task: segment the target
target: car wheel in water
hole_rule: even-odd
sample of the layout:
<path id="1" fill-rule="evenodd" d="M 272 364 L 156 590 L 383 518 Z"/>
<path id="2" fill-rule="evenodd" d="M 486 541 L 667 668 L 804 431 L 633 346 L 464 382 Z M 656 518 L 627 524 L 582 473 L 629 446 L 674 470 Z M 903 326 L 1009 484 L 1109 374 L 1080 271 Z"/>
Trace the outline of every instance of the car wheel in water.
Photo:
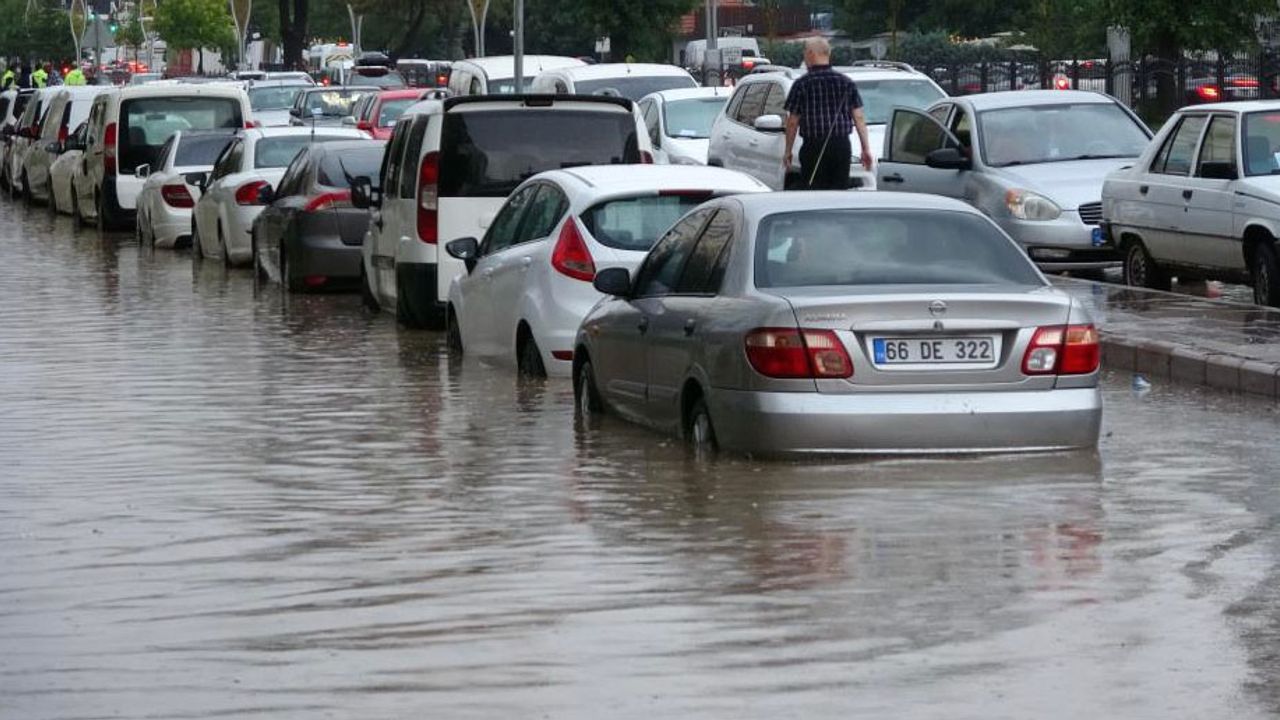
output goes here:
<path id="1" fill-rule="evenodd" d="M 580 364 L 575 381 L 575 398 L 578 414 L 585 419 L 597 414 L 603 414 L 604 406 L 599 394 L 594 377 L 594 369 L 592 363 L 588 360 Z"/>
<path id="2" fill-rule="evenodd" d="M 1171 286 L 1170 279 L 1167 273 L 1157 265 L 1145 247 L 1141 240 L 1133 239 L 1126 244 L 1126 248 L 1124 264 L 1124 283 L 1130 286 L 1162 290 L 1169 290 Z"/>
<path id="3" fill-rule="evenodd" d="M 228 248 L 221 223 L 217 225 L 216 237 L 221 254 L 222 264 L 225 269 L 231 269 L 231 263 Z"/>
<path id="4" fill-rule="evenodd" d="M 22 174 L 21 183 L 21 195 L 25 205 L 29 207 L 35 204 L 34 196 L 31 192 L 28 173 L 24 170 Z"/>
<path id="5" fill-rule="evenodd" d="M 1255 302 L 1260 305 L 1275 307 L 1280 307 L 1280 267 L 1274 245 L 1270 242 L 1259 242 L 1254 247 L 1251 266 L 1251 275 Z"/>
<path id="6" fill-rule="evenodd" d="M 380 310 L 380 305 L 370 286 L 370 281 L 362 258 L 361 262 L 360 279 L 361 298 L 364 305 L 367 309 L 373 313 L 378 313 Z"/>
<path id="7" fill-rule="evenodd" d="M 704 398 L 699 397 L 690 408 L 686 423 L 688 440 L 695 450 L 701 452 L 713 452 L 718 448 L 714 428 L 710 414 Z"/>
<path id="8" fill-rule="evenodd" d="M 451 306 L 447 313 L 447 326 L 446 330 L 447 340 L 447 348 L 451 355 L 460 356 L 464 355 L 464 347 L 460 328 L 456 314 Z"/>
<path id="9" fill-rule="evenodd" d="M 96 227 L 99 234 L 105 234 L 108 229 L 108 225 L 106 216 L 104 203 L 100 195 L 95 195 L 94 207 L 96 216 L 95 219 Z"/>
<path id="10" fill-rule="evenodd" d="M 406 287 L 397 280 L 396 313 L 397 321 L 405 327 L 413 329 L 422 329 L 428 327 L 425 318 L 420 317 L 414 309 Z"/>
<path id="11" fill-rule="evenodd" d="M 47 198 L 46 205 L 51 216 L 56 216 L 58 213 L 58 207 L 51 178 L 46 185 L 46 190 Z"/>
<path id="12" fill-rule="evenodd" d="M 198 230 L 198 225 L 193 217 L 191 232 L 192 243 L 191 250 L 193 261 L 198 262 L 204 258 L 203 249 Z"/>
<path id="13" fill-rule="evenodd" d="M 526 337 L 519 348 L 517 361 L 519 374 L 526 377 L 535 378 L 544 378 L 546 373 L 541 354 L 535 340 L 531 335 Z"/>

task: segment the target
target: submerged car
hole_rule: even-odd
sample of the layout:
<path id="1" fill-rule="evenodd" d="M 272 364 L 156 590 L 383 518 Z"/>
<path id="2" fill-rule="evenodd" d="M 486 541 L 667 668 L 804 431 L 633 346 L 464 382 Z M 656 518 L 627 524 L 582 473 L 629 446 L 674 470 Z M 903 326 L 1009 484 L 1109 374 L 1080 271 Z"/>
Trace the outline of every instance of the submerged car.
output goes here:
<path id="1" fill-rule="evenodd" d="M 609 297 L 587 314 L 579 330 L 572 359 L 579 412 L 587 416 L 605 409 L 639 424 L 682 435 L 696 445 L 762 455 L 1041 451 L 1091 447 L 1097 444 L 1102 408 L 1098 386 L 1099 342 L 1091 317 L 1079 301 L 1052 286 L 999 226 L 965 203 L 944 198 L 884 192 L 735 195 L 710 201 L 677 222 L 653 248 L 633 278 L 625 268 L 604 269 L 595 276 L 594 287 Z"/>

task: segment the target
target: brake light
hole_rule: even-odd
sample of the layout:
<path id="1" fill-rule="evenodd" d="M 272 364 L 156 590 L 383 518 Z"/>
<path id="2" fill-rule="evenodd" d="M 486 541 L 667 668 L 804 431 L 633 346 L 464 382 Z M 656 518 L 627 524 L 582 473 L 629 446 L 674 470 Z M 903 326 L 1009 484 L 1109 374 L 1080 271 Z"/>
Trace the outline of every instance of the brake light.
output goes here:
<path id="1" fill-rule="evenodd" d="M 244 123 L 244 129 L 254 129 L 259 127 L 259 123 L 251 120 L 246 120 Z"/>
<path id="2" fill-rule="evenodd" d="M 268 182 L 261 180 L 255 180 L 241 186 L 237 189 L 234 195 L 235 202 L 239 205 L 244 206 L 262 205 L 260 194 L 263 189 L 269 186 Z"/>
<path id="3" fill-rule="evenodd" d="M 116 159 L 117 151 L 116 147 L 117 137 L 117 127 L 116 123 L 110 123 L 106 125 L 104 132 L 104 172 L 108 175 L 114 175 L 116 172 Z"/>
<path id="4" fill-rule="evenodd" d="M 641 164 L 654 164 L 654 160 L 653 156 L 651 152 L 642 150 L 640 153 L 640 160 Z"/>
<path id="5" fill-rule="evenodd" d="M 161 191 L 162 198 L 167 205 L 176 208 L 193 208 L 195 203 L 187 188 L 184 184 L 167 184 L 162 186 Z"/>
<path id="6" fill-rule="evenodd" d="M 1214 102 L 1221 99 L 1221 91 L 1217 86 L 1211 85 L 1207 85 L 1196 88 L 1196 95 L 1200 100 L 1208 102 Z"/>
<path id="7" fill-rule="evenodd" d="M 65 143 L 68 137 L 68 128 L 66 124 L 62 124 L 59 128 L 57 139 L 59 143 Z"/>
<path id="8" fill-rule="evenodd" d="M 1037 329 L 1024 356 L 1022 370 L 1025 375 L 1077 375 L 1094 373 L 1100 366 L 1100 348 L 1097 330 L 1093 325 L 1044 326 Z"/>
<path id="9" fill-rule="evenodd" d="M 1254 78 L 1235 78 L 1228 81 L 1228 84 L 1234 87 L 1243 88 L 1257 88 L 1261 86 L 1258 80 Z"/>
<path id="10" fill-rule="evenodd" d="M 431 152 L 423 157 L 419 169 L 418 190 L 417 227 L 419 239 L 423 242 L 436 245 L 439 239 L 438 214 L 439 152 Z"/>
<path id="11" fill-rule="evenodd" d="M 1070 88 L 1070 81 L 1067 77 L 1063 76 L 1057 76 L 1054 83 L 1056 89 L 1061 90 L 1066 90 Z"/>
<path id="12" fill-rule="evenodd" d="M 593 259 L 574 218 L 570 217 L 564 224 L 552 253 L 551 264 L 558 272 L 571 278 L 589 282 L 593 280 L 596 272 Z"/>
<path id="13" fill-rule="evenodd" d="M 333 208 L 339 206 L 348 206 L 352 195 L 349 190 L 342 190 L 323 193 L 310 199 L 304 209 L 305 212 L 315 212 Z"/>
<path id="14" fill-rule="evenodd" d="M 848 378 L 854 374 L 853 363 L 844 346 L 833 330 L 774 328 L 759 328 L 747 333 L 745 340 L 746 353 L 750 363 L 757 372 L 768 377 L 805 379 Z"/>

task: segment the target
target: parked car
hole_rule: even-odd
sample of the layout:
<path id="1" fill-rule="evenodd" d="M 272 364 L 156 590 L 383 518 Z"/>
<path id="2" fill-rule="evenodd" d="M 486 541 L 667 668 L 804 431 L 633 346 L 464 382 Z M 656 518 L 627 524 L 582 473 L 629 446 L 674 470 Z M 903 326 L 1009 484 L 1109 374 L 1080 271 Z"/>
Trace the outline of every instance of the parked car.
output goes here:
<path id="1" fill-rule="evenodd" d="M 52 93 L 38 136 L 27 150 L 19 175 L 19 185 L 22 194 L 28 202 L 47 202 L 52 197 L 50 169 L 54 160 L 61 153 L 72 128 L 80 127 L 88 117 L 92 102 L 97 95 L 114 90 L 100 86 L 63 86 Z"/>
<path id="2" fill-rule="evenodd" d="M 634 277 L 622 267 L 598 272 L 594 287 L 611 297 L 588 313 L 578 333 L 573 358 L 577 407 L 587 416 L 604 409 L 626 419 L 683 436 L 698 446 L 757 454 L 1025 451 L 1092 447 L 1097 443 L 1102 407 L 1098 386 L 1099 337 L 1083 304 L 1051 286 L 1003 231 L 982 213 L 959 201 L 923 195 L 830 192 L 738 195 L 711 201 L 678 222 L 653 248 Z"/>
<path id="3" fill-rule="evenodd" d="M 6 152 L 3 172 L 10 189 L 11 197 L 20 197 L 25 191 L 21 174 L 26 157 L 32 147 L 39 141 L 42 123 L 49 108 L 50 101 L 58 89 L 52 88 L 36 89 L 14 127 Z"/>
<path id="4" fill-rule="evenodd" d="M 403 77 L 396 71 L 388 67 L 376 65 L 356 65 L 347 74 L 344 85 L 349 86 L 365 86 L 374 88 L 393 89 L 402 89 L 408 87 Z"/>
<path id="5" fill-rule="evenodd" d="M 4 91 L 2 96 L 9 99 L 0 128 L 0 186 L 8 191 L 12 190 L 7 173 L 9 158 L 14 136 L 18 127 L 18 123 L 25 111 L 25 107 L 35 93 L 34 89 L 11 90 Z"/>
<path id="6" fill-rule="evenodd" d="M 385 143 L 360 140 L 346 140 L 306 145 L 286 170 L 272 196 L 272 201 L 255 219 L 251 230 L 253 260 L 257 277 L 280 280 L 290 292 L 357 287 L 360 276 L 361 257 L 360 248 L 368 228 L 369 213 L 351 205 L 351 182 L 354 178 L 375 176 L 382 162 Z"/>
<path id="7" fill-rule="evenodd" d="M 632 164 L 652 161 L 651 148 L 632 102 L 621 97 L 473 96 L 423 101 L 411 107 L 396 124 L 381 171 L 380 198 L 367 198 L 356 188 L 352 198 L 357 206 L 375 205 L 369 236 L 362 248 L 367 296 L 374 307 L 395 307 L 398 320 L 411 327 L 443 327 L 449 288 L 453 278 L 463 271 L 463 263 L 440 252 L 440 241 L 481 236 L 506 197 L 527 178 L 542 171 L 584 165 Z"/>
<path id="8" fill-rule="evenodd" d="M 743 78 L 722 112 L 713 122 L 707 163 L 752 174 L 775 190 L 790 188 L 800 183 L 799 148 L 804 144 L 800 138 L 795 141 L 793 164 L 788 168 L 783 168 L 785 116 L 784 103 L 795 81 L 802 73 L 797 71 L 755 73 Z M 924 108 L 947 96 L 928 76 L 904 64 L 874 64 L 835 68 L 854 79 L 862 96 L 872 155 L 878 158 L 884 145 L 885 128 L 894 107 Z M 855 159 L 850 172 L 850 187 L 860 189 L 876 188 L 876 176 L 856 162 L 860 143 L 855 130 L 850 136 Z"/>
<path id="9" fill-rule="evenodd" d="M 638 106 L 650 138 L 656 164 L 706 165 L 712 124 L 728 100 L 731 90 L 720 86 L 662 91 L 650 94 L 641 99 Z"/>
<path id="10" fill-rule="evenodd" d="M 409 86 L 416 88 L 448 88 L 452 64 L 448 61 L 439 61 L 420 59 L 401 59 L 396 61 L 396 70 L 402 75 Z"/>
<path id="11" fill-rule="evenodd" d="M 49 172 L 51 185 L 50 210 L 55 213 L 74 214 L 74 207 L 72 191 L 73 175 L 83 167 L 82 159 L 87 137 L 87 123 L 81 123 L 68 137 L 62 146 L 62 150 L 51 164 Z"/>
<path id="12" fill-rule="evenodd" d="M 491 56 L 453 62 L 448 88 L 456 96 L 502 94 L 510 95 L 515 92 L 514 58 L 510 56 Z M 525 55 L 523 59 L 524 87 L 527 93 L 536 75 L 553 68 L 584 66 L 584 62 L 575 58 L 543 55 Z"/>
<path id="13" fill-rule="evenodd" d="M 247 95 L 239 86 L 221 84 L 163 85 L 152 83 L 95 96 L 89 118 L 83 171 L 73 178 L 73 193 L 76 210 L 82 220 L 94 219 L 101 229 L 134 228 L 137 197 L 146 179 L 134 175 L 140 165 L 154 165 L 159 150 L 172 134 L 180 130 L 236 129 L 250 126 L 254 119 Z"/>
<path id="14" fill-rule="evenodd" d="M 344 124 L 351 125 L 379 140 L 389 140 L 396 121 L 408 108 L 420 100 L 424 94 L 423 89 L 408 89 L 388 90 L 364 96 L 353 109 L 353 114 L 344 120 Z"/>
<path id="15" fill-rule="evenodd" d="M 290 110 L 294 107 L 298 96 L 303 91 L 314 87 L 314 83 L 303 83 L 296 80 L 263 80 L 251 84 L 247 91 L 257 127 L 266 127 L 287 126 L 291 124 Z"/>
<path id="16" fill-rule="evenodd" d="M 1044 270 L 1097 270 L 1116 265 L 1120 258 L 1117 248 L 1105 238 L 1100 228 L 1102 183 L 1107 174 L 1134 161 L 1149 141 L 1152 133 L 1132 111 L 1109 96 L 1085 91 L 1030 90 L 972 95 L 940 101 L 925 111 L 900 108 L 893 112 L 883 156 L 878 167 L 880 187 L 908 192 L 937 194 L 965 200 L 995 220 Z"/>
<path id="17" fill-rule="evenodd" d="M 1275 242 L 1280 236 L 1280 101 L 1256 101 L 1187 107 L 1174 114 L 1137 162 L 1108 176 L 1103 191 L 1103 231 L 1124 255 L 1124 278 L 1128 285 L 1169 290 L 1171 277 L 1250 282 L 1256 303 L 1280 307 L 1280 263 Z"/>
<path id="18" fill-rule="evenodd" d="M 356 100 L 368 93 L 376 92 L 376 88 L 371 87 L 357 88 L 327 86 L 307 89 L 296 96 L 295 105 L 290 111 L 291 119 L 290 124 L 294 126 L 319 127 L 331 127 L 341 125 L 345 117 L 350 115 L 352 107 Z"/>
<path id="19" fill-rule="evenodd" d="M 189 244 L 193 209 L 201 193 L 200 188 L 219 155 L 236 137 L 235 130 L 176 131 L 162 147 L 153 166 L 146 164 L 135 169 L 136 175 L 145 181 L 138 196 L 135 233 L 141 246 L 173 248 Z"/>
<path id="20" fill-rule="evenodd" d="M 247 129 L 224 148 L 215 161 L 193 210 L 191 231 L 193 254 L 196 258 L 220 257 L 226 266 L 241 266 L 252 262 L 251 228 L 253 221 L 273 197 L 273 189 L 297 154 L 309 144 L 352 139 L 368 139 L 365 134 L 353 129 L 327 127 L 321 132 L 305 127 Z"/>
<path id="21" fill-rule="evenodd" d="M 671 65 L 639 63 L 605 63 L 591 65 L 562 67 L 544 70 L 536 76 L 530 88 L 530 92 L 554 94 L 611 94 L 636 101 L 649 94 L 664 90 L 697 88 L 698 84 L 686 70 Z"/>
<path id="22" fill-rule="evenodd" d="M 523 183 L 508 199 L 481 240 L 466 238 L 447 243 L 447 252 L 464 263 L 467 271 L 454 279 L 449 293 L 448 326 L 452 347 L 471 356 L 489 358 L 516 366 L 522 374 L 570 376 L 575 334 L 586 313 L 603 297 L 590 284 L 597 270 L 616 266 L 634 271 L 659 236 L 688 211 L 710 198 L 736 193 L 769 191 L 767 187 L 750 176 L 721 169 L 649 165 L 584 167 L 544 172 Z"/>

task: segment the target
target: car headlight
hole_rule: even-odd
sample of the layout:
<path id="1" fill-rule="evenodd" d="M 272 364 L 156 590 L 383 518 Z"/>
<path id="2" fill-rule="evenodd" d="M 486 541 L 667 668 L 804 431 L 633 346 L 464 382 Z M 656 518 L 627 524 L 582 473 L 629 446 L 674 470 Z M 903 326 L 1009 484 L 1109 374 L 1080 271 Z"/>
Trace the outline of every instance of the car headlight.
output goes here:
<path id="1" fill-rule="evenodd" d="M 1028 190 L 1013 189 L 1006 192 L 1005 200 L 1009 211 L 1013 217 L 1021 220 L 1040 221 L 1048 221 L 1056 219 L 1060 216 L 1062 211 L 1053 201 L 1042 195 Z"/>

